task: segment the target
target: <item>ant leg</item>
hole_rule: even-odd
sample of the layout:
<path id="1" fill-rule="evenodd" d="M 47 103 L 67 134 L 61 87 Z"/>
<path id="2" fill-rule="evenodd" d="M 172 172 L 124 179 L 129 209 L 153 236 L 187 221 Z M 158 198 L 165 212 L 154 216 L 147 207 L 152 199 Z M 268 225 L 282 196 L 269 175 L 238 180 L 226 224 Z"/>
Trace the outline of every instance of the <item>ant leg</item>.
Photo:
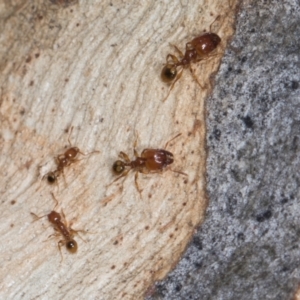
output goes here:
<path id="1" fill-rule="evenodd" d="M 130 163 L 131 162 L 128 156 L 128 155 L 123 152 L 120 152 L 119 155 L 120 158 L 126 161 L 126 163 Z"/>
<path id="2" fill-rule="evenodd" d="M 138 152 L 136 150 L 138 139 L 139 138 L 138 135 L 137 131 L 135 131 L 135 135 L 136 135 L 135 141 L 133 146 L 134 150 L 134 155 L 135 157 L 139 157 Z"/>
<path id="3" fill-rule="evenodd" d="M 61 233 L 57 232 L 55 233 L 54 233 L 48 236 L 48 239 L 52 237 L 57 237 L 61 235 L 59 234 Z M 54 229 L 55 231 L 59 231 L 55 228 Z M 42 242 L 48 241 L 46 240 Z"/>
<path id="4" fill-rule="evenodd" d="M 41 168 L 44 166 L 38 166 L 37 170 L 38 168 L 38 177 L 40 185 L 39 186 L 36 191 L 38 190 L 42 183 L 42 182 L 48 173 L 43 175 L 41 175 Z"/>
<path id="5" fill-rule="evenodd" d="M 180 49 L 175 45 L 171 44 L 179 54 L 181 57 L 184 57 L 184 55 Z M 176 59 L 178 63 L 178 59 L 176 57 Z"/>
<path id="6" fill-rule="evenodd" d="M 190 42 L 189 42 L 187 43 L 186 44 L 186 50 L 190 50 L 194 49 L 194 48 Z"/>
<path id="7" fill-rule="evenodd" d="M 61 246 L 64 245 L 65 245 L 65 241 L 64 240 L 60 240 L 58 243 L 58 247 L 61 257 L 61 259 L 60 263 L 62 263 L 63 259 L 62 251 L 61 250 Z"/>
<path id="8" fill-rule="evenodd" d="M 179 63 L 179 62 L 178 58 L 174 55 L 170 54 L 168 54 L 166 58 L 166 62 L 168 65 L 168 61 L 171 57 L 171 62 L 175 65 Z M 175 46 L 173 47 L 176 47 L 179 52 L 180 50 Z M 180 53 L 182 54 L 181 51 Z"/>
<path id="9" fill-rule="evenodd" d="M 87 242 L 79 233 L 79 232 L 84 233 L 88 233 L 92 234 L 94 233 L 84 230 L 75 230 L 70 227 L 69 226 L 70 233 L 75 235 L 76 234 L 80 239 L 86 243 Z"/>
<path id="10" fill-rule="evenodd" d="M 183 134 L 181 133 L 178 134 L 172 138 L 168 141 L 166 143 L 164 149 L 166 149 L 169 143 L 181 135 Z"/>
<path id="11" fill-rule="evenodd" d="M 48 241 L 48 239 L 52 237 L 57 237 L 61 235 L 59 233 L 55 233 L 50 235 L 49 235 L 47 239 L 42 242 L 44 242 Z"/>
<path id="12" fill-rule="evenodd" d="M 72 229 L 74 228 L 69 227 L 70 232 L 78 235 L 78 232 L 85 233 L 92 233 L 92 232 L 82 229 L 77 229 L 79 230 L 75 229 Z M 72 225 L 71 223 L 70 225 Z"/>
<path id="13" fill-rule="evenodd" d="M 77 152 L 84 156 L 88 156 L 93 154 L 96 153 L 102 153 L 98 150 L 96 150 L 88 153 L 84 153 L 80 151 Z M 77 160 L 75 161 L 78 161 L 83 160 L 81 159 Z"/>
<path id="14" fill-rule="evenodd" d="M 47 214 L 42 216 L 39 216 L 32 212 L 29 213 L 34 217 L 34 221 L 36 221 L 46 216 L 47 216 Z"/>
<path id="15" fill-rule="evenodd" d="M 137 153 L 136 149 L 134 149 L 134 155 L 135 157 L 139 157 L 138 152 Z"/>
<path id="16" fill-rule="evenodd" d="M 174 170 L 173 171 L 170 167 L 169 170 L 175 173 L 176 173 L 180 174 L 184 176 L 188 176 L 189 175 L 185 173 L 180 171 Z"/>
<path id="17" fill-rule="evenodd" d="M 207 88 L 207 84 L 206 83 L 203 87 L 202 85 L 199 81 L 196 75 L 195 74 L 193 69 L 191 65 L 189 66 L 190 70 L 191 74 L 192 74 L 193 78 L 202 89 L 206 89 Z M 197 63 L 204 60 L 208 60 L 212 58 L 216 57 L 220 55 L 221 54 L 218 53 L 214 54 L 210 54 L 206 57 L 203 58 L 201 57 L 196 60 L 195 63 Z"/>
<path id="18" fill-rule="evenodd" d="M 70 141 L 70 137 L 73 130 L 74 126 L 72 126 L 69 133 L 68 140 L 70 146 L 72 146 L 71 142 Z"/>
<path id="19" fill-rule="evenodd" d="M 221 16 L 219 14 L 215 19 L 210 25 L 209 30 L 209 32 L 212 32 L 212 25 L 219 19 L 220 19 Z"/>
<path id="20" fill-rule="evenodd" d="M 183 70 L 183 67 L 177 75 L 176 79 L 175 79 L 170 87 L 170 88 L 167 95 L 163 100 L 164 103 L 166 101 L 168 97 L 176 82 L 181 78 Z"/>
<path id="21" fill-rule="evenodd" d="M 212 58 L 216 57 L 220 55 L 220 53 L 211 54 L 211 52 L 209 55 L 205 57 L 201 57 L 194 61 L 194 63 L 197 63 L 204 60 L 208 60 Z M 214 49 L 213 53 L 215 51 Z"/>
<path id="22" fill-rule="evenodd" d="M 100 153 L 100 151 L 98 150 L 93 151 L 88 153 L 84 153 L 82 152 L 78 149 L 79 151 L 77 152 L 84 156 L 86 156 L 90 155 L 94 153 Z M 71 134 L 73 130 L 74 126 L 72 126 L 68 137 L 68 141 L 70 146 L 72 146 L 70 139 Z M 66 158 L 65 157 L 62 153 L 61 157 L 62 155 L 62 158 Z M 80 160 L 75 160 L 78 161 Z M 59 157 L 58 158 L 59 160 Z"/>
<path id="23" fill-rule="evenodd" d="M 60 189 L 58 180 L 58 176 L 57 174 L 55 181 L 56 186 L 57 184 L 57 189 L 59 193 L 60 191 Z M 64 172 L 61 173 L 63 173 L 64 180 L 65 182 L 65 179 Z"/>
<path id="24" fill-rule="evenodd" d="M 136 171 L 135 176 L 135 181 L 136 189 L 137 189 L 139 193 L 141 198 L 142 198 L 142 194 L 141 196 L 142 191 L 139 187 L 138 182 L 138 173 L 140 172 Z"/>
<path id="25" fill-rule="evenodd" d="M 206 88 L 202 86 L 194 72 L 194 71 L 191 66 L 190 64 L 189 68 L 193 78 L 194 78 L 194 79 L 202 89 L 204 89 Z"/>
<path id="26" fill-rule="evenodd" d="M 56 204 L 53 209 L 53 210 L 57 207 L 59 203 L 55 196 L 54 197 L 54 193 L 52 191 L 51 194 L 56 203 Z"/>
<path id="27" fill-rule="evenodd" d="M 85 153 L 81 152 L 78 148 L 78 153 L 79 153 L 84 156 L 88 156 L 94 153 L 101 153 L 99 152 L 101 151 L 97 150 L 87 153 Z M 70 139 L 71 134 L 73 130 L 74 126 L 72 126 L 68 137 L 68 141 L 70 146 L 72 146 Z M 62 158 L 65 158 L 65 155 L 62 154 L 62 156 L 61 154 Z M 81 159 L 80 160 L 76 160 L 76 161 L 80 161 Z M 71 162 L 73 162 L 72 159 Z M 59 156 L 58 159 L 59 161 Z"/>
<path id="28" fill-rule="evenodd" d="M 182 174 L 180 175 L 189 176 L 185 173 L 180 171 L 174 170 L 170 168 L 166 169 L 169 170 L 175 173 Z M 151 171 L 151 174 L 160 174 L 160 176 L 163 172 L 163 170 L 159 170 L 157 171 Z"/>
<path id="29" fill-rule="evenodd" d="M 67 186 L 67 183 L 64 171 L 64 169 L 62 169 L 61 173 L 62 173 L 64 180 L 65 186 Z"/>
<path id="30" fill-rule="evenodd" d="M 61 154 L 55 157 L 56 163 L 58 165 L 59 165 L 61 161 L 65 159 L 65 155 L 63 154 Z"/>
<path id="31" fill-rule="evenodd" d="M 77 232 L 85 232 L 86 234 L 86 231 L 82 230 L 78 230 L 73 232 L 77 234 L 76 235 L 84 242 L 87 243 L 87 241 Z"/>
<path id="32" fill-rule="evenodd" d="M 66 227 L 70 227 L 68 225 L 68 221 L 67 223 L 66 219 L 63 209 L 61 209 L 61 214 L 63 218 L 63 220 L 66 225 Z"/>
<path id="33" fill-rule="evenodd" d="M 128 170 L 114 180 L 112 183 L 122 178 L 122 177 L 126 177 L 127 175 L 131 170 L 132 169 L 128 169 Z"/>
<path id="34" fill-rule="evenodd" d="M 121 175 L 115 179 L 109 184 L 106 186 L 108 187 L 113 184 L 113 183 L 117 181 L 123 177 L 127 176 L 127 174 L 133 169 L 129 169 L 127 170 Z"/>

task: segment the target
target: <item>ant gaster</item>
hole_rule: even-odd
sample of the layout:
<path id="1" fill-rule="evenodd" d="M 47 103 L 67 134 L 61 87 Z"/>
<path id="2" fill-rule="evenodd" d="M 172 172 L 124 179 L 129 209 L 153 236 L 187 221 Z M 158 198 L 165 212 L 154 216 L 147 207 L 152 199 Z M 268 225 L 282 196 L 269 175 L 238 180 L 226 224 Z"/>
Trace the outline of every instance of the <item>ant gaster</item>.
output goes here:
<path id="1" fill-rule="evenodd" d="M 69 135 L 68 140 L 69 144 L 71 147 L 67 149 L 64 153 L 57 156 L 56 158 L 57 168 L 55 171 L 51 171 L 47 173 L 44 177 L 46 177 L 49 184 L 52 184 L 56 182 L 61 173 L 63 173 L 65 167 L 66 167 L 77 161 L 79 161 L 77 158 L 78 154 L 80 154 L 84 156 L 90 155 L 94 153 L 99 153 L 99 151 L 94 151 L 86 154 L 80 151 L 81 150 L 77 147 L 73 147 L 71 146 L 70 137 L 71 134 L 73 129 L 72 125 Z"/>
<path id="2" fill-rule="evenodd" d="M 131 161 L 128 156 L 128 155 L 121 151 L 119 155 L 122 160 L 115 161 L 112 168 L 114 173 L 120 176 L 113 181 L 112 183 L 127 175 L 131 170 L 135 170 L 135 183 L 137 190 L 141 193 L 140 189 L 137 182 L 138 177 L 138 173 L 142 173 L 146 174 L 151 173 L 158 173 L 163 171 L 166 167 L 174 162 L 174 157 L 172 153 L 166 150 L 162 149 L 144 149 L 139 157 L 138 153 L 135 148 L 137 141 L 135 141 L 134 146 L 134 153 L 135 159 Z M 168 144 L 177 137 L 181 135 L 181 133 L 174 137 L 166 143 L 165 148 L 167 148 Z M 169 170 L 187 176 L 187 174 L 179 171 Z"/>
<path id="3" fill-rule="evenodd" d="M 196 63 L 209 57 L 209 56 L 217 47 L 221 41 L 221 38 L 216 34 L 211 32 L 211 27 L 214 22 L 220 17 L 218 16 L 210 26 L 210 31 L 201 35 L 186 43 L 186 47 L 185 54 L 182 53 L 177 46 L 173 45 L 176 50 L 179 54 L 180 58 L 178 58 L 172 54 L 168 54 L 166 59 L 166 63 L 162 70 L 161 75 L 162 80 L 167 83 L 171 83 L 171 86 L 167 95 L 163 101 L 165 101 L 169 95 L 175 84 L 182 76 L 183 69 L 189 67 L 192 75 L 196 82 L 203 88 L 193 71 L 191 64 Z M 182 67 L 181 68 L 178 73 L 178 67 Z"/>
<path id="4" fill-rule="evenodd" d="M 63 212 L 62 210 L 61 214 L 55 211 L 54 210 L 57 205 L 58 205 L 58 201 L 55 197 L 53 193 L 51 193 L 51 194 L 53 198 L 56 202 L 56 204 L 52 211 L 49 214 L 41 216 L 37 216 L 37 215 L 31 212 L 31 213 L 35 218 L 37 220 L 47 216 L 49 221 L 53 226 L 56 231 L 61 235 L 62 235 L 64 239 L 58 242 L 58 247 L 62 258 L 61 247 L 65 245 L 68 252 L 72 253 L 76 253 L 78 248 L 77 242 L 75 241 L 74 236 L 76 233 L 77 235 L 79 231 L 84 231 L 82 230 L 75 230 L 70 227 L 67 223 Z"/>

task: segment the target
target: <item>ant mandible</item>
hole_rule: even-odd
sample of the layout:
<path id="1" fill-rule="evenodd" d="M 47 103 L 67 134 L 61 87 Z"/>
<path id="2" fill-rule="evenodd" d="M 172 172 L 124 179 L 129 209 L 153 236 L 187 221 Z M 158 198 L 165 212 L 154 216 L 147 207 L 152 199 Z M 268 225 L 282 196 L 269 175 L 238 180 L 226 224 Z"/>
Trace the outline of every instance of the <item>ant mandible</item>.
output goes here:
<path id="1" fill-rule="evenodd" d="M 131 170 L 135 170 L 135 183 L 137 190 L 141 193 L 137 180 L 138 178 L 138 173 L 148 174 L 149 173 L 158 173 L 163 171 L 166 167 L 174 162 L 174 157 L 172 153 L 164 149 L 144 149 L 139 157 L 138 153 L 135 148 L 136 147 L 137 139 L 134 144 L 134 153 L 135 159 L 131 161 L 128 155 L 121 151 L 119 155 L 122 160 L 118 160 L 114 162 L 112 169 L 115 174 L 120 176 L 113 181 L 112 183 L 127 175 Z M 168 144 L 173 140 L 180 136 L 182 134 L 180 133 L 174 137 L 166 143 L 164 148 L 167 148 Z M 187 176 L 187 174 L 179 171 L 169 170 Z"/>
<path id="2" fill-rule="evenodd" d="M 62 209 L 61 215 L 60 214 L 54 210 L 57 205 L 58 205 L 58 201 L 55 197 L 53 193 L 51 193 L 52 197 L 56 201 L 56 205 L 50 213 L 42 216 L 38 216 L 35 214 L 31 212 L 31 213 L 37 221 L 38 220 L 46 216 L 48 217 L 49 222 L 53 225 L 54 229 L 60 233 L 63 237 L 64 239 L 59 241 L 58 243 L 58 247 L 62 258 L 63 258 L 61 251 L 61 246 L 65 245 L 68 252 L 73 253 L 73 254 L 77 252 L 78 247 L 77 243 L 74 238 L 74 235 L 83 230 L 75 230 L 68 226 L 65 216 Z"/>
<path id="3" fill-rule="evenodd" d="M 61 173 L 63 174 L 64 168 L 70 165 L 75 162 L 79 161 L 77 158 L 78 154 L 80 154 L 84 156 L 90 155 L 94 153 L 99 153 L 99 151 L 94 151 L 86 154 L 80 151 L 81 150 L 77 147 L 72 147 L 72 145 L 70 141 L 70 136 L 73 130 L 73 126 L 72 125 L 69 135 L 68 140 L 70 147 L 64 153 L 57 156 L 56 158 L 57 168 L 55 171 L 51 171 L 47 173 L 44 177 L 46 177 L 49 184 L 52 184 L 56 182 Z"/>
<path id="4" fill-rule="evenodd" d="M 182 75 L 183 69 L 189 67 L 191 73 L 196 82 L 198 83 L 201 88 L 204 88 L 200 83 L 195 75 L 191 65 L 207 58 L 217 47 L 221 41 L 221 38 L 216 34 L 211 32 L 211 28 L 213 23 L 220 17 L 218 16 L 213 22 L 210 26 L 209 32 L 203 34 L 186 43 L 186 47 L 185 54 L 182 53 L 177 46 L 173 45 L 177 52 L 179 53 L 180 59 L 172 54 L 168 54 L 166 59 L 166 63 L 162 70 L 161 75 L 162 80 L 166 83 L 171 83 L 171 86 L 167 95 L 163 101 L 167 99 L 176 82 L 180 79 Z M 181 67 L 180 71 L 178 73 L 178 67 Z"/>

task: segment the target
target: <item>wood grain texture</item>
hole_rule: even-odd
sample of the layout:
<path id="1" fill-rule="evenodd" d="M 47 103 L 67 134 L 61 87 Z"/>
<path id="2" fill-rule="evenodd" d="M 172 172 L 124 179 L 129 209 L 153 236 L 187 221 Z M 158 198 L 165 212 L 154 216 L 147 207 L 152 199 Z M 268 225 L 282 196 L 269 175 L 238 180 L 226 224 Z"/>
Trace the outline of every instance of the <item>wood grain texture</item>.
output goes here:
<path id="1" fill-rule="evenodd" d="M 233 33 L 234 18 L 237 1 L 177 1 L 167 4 L 162 1 L 147 1 L 131 4 L 121 1 L 65 1 L 18 0 L 0 2 L 1 34 L 0 52 L 1 88 L 0 109 L 1 131 L 0 139 L 1 153 L 0 162 L 1 204 L 0 288 L 0 298 L 21 299 L 105 299 L 141 299 L 151 284 L 162 278 L 174 267 L 196 228 L 203 220 L 208 201 L 205 190 L 206 145 L 205 100 L 211 89 L 201 90 L 187 69 L 165 102 L 161 102 L 169 89 L 160 79 L 160 72 L 168 53 L 174 53 L 171 43 L 183 50 L 186 42 L 208 28 L 218 14 L 222 17 L 212 28 L 223 40 L 217 56 L 195 65 L 195 72 L 204 85 L 211 86 L 210 76 L 216 72 L 227 43 Z M 141 197 L 135 188 L 133 171 L 123 181 L 107 186 L 115 179 L 110 168 L 121 150 L 133 157 L 133 146 L 136 134 L 139 138 L 137 149 L 139 153 L 145 148 L 160 148 L 177 133 L 183 134 L 169 145 L 168 150 L 175 154 L 173 169 L 188 173 L 187 177 L 168 171 L 161 174 L 140 174 L 138 183 L 143 190 Z M 59 238 L 47 238 L 54 232 L 46 217 L 34 223 L 30 211 L 40 215 L 49 213 L 55 204 L 50 195 L 52 190 L 60 202 L 58 212 L 62 208 L 75 229 L 84 229 L 92 233 L 82 234 L 86 242 L 77 237 L 79 252 L 73 256 L 62 249 L 63 259 L 61 263 L 57 243 Z M 65 181 L 61 177 L 58 186 L 48 186 L 42 176 L 56 167 L 54 157 L 64 152 L 68 142 L 68 130 L 74 126 L 70 141 L 85 153 L 97 150 L 102 152 L 85 158 L 65 170 Z"/>

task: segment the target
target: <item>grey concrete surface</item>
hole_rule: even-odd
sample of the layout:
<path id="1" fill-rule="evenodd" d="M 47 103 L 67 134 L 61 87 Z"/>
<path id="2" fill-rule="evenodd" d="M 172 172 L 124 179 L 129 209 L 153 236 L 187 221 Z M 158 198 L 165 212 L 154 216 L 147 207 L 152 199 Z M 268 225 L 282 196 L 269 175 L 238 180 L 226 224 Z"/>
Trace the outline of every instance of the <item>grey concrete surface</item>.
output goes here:
<path id="1" fill-rule="evenodd" d="M 217 76 L 213 94 L 207 103 L 208 148 L 209 154 L 207 169 L 210 202 L 205 223 L 198 230 L 181 260 L 174 270 L 164 281 L 157 283 L 152 295 L 149 299 L 270 299 L 292 299 L 300 281 L 300 202 L 299 181 L 300 159 L 299 155 L 300 139 L 300 40 L 300 0 L 278 0 L 243 1 L 237 19 L 236 34 L 224 58 Z"/>

